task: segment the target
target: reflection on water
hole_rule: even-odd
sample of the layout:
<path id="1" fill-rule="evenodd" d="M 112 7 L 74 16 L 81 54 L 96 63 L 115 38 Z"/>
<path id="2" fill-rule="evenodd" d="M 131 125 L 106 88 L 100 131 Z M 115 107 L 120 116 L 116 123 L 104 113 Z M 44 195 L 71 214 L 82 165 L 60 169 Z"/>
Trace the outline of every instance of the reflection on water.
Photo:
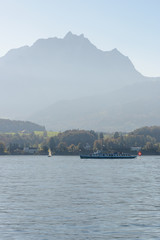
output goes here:
<path id="1" fill-rule="evenodd" d="M 1 167 L 0 174 L 0 239 L 5 240 L 23 240 L 27 239 L 32 240 L 62 240 L 109 239 L 145 239 L 160 239 L 160 176 L 159 172 L 160 166 L 160 157 L 155 156 L 149 157 L 143 157 L 129 160 L 125 159 L 121 160 L 83 160 L 78 157 L 65 157 L 58 156 L 51 158 L 44 156 L 0 156 L 0 163 Z"/>

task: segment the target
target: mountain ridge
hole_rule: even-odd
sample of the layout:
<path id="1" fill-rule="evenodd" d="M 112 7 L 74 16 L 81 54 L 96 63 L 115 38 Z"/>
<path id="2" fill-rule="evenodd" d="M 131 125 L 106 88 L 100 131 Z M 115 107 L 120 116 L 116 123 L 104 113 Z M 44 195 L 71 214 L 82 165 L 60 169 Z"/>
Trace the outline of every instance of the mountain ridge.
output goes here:
<path id="1" fill-rule="evenodd" d="M 146 85 L 140 84 L 137 89 L 137 85 L 127 86 L 119 90 L 111 92 L 110 94 L 98 96 L 94 96 L 88 97 L 81 99 L 80 98 L 73 101 L 72 100 L 60 101 L 41 111 L 30 117 L 33 121 L 38 122 L 42 124 L 46 123 L 46 128 L 50 130 L 54 127 L 57 131 L 71 129 L 80 129 L 102 131 L 106 132 L 123 131 L 128 132 L 140 127 L 146 126 L 159 125 L 160 115 L 157 110 L 160 106 L 160 99 L 159 95 L 160 85 L 160 81 L 151 82 L 149 81 L 144 84 Z"/>
<path id="2" fill-rule="evenodd" d="M 56 38 L 58 37 L 37 40 L 33 45 L 21 47 L 17 49 L 10 50 L 5 56 L 0 58 L 0 72 L 1 86 L 3 90 L 0 96 L 0 117 L 6 117 L 14 119 L 20 119 L 25 120 L 27 119 L 36 112 L 46 108 L 50 105 L 63 100 L 84 99 L 82 98 L 106 95 L 112 95 L 113 91 L 123 90 L 128 85 L 131 89 L 133 84 L 137 85 L 137 88 L 140 84 L 144 85 L 146 81 L 159 81 L 160 78 L 156 78 L 146 77 L 137 71 L 128 56 L 125 56 L 115 48 L 110 51 L 102 51 L 95 46 L 82 34 L 78 36 L 69 32 L 62 38 Z M 115 99 L 110 98 L 110 105 Z M 103 111 L 105 112 L 105 105 Z M 90 103 L 89 107 L 92 107 Z"/>

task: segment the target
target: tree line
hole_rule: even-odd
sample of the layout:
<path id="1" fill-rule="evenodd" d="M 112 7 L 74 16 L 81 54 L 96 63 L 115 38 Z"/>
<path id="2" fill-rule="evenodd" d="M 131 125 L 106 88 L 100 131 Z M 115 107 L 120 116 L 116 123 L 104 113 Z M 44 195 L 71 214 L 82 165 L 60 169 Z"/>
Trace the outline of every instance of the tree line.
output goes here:
<path id="1" fill-rule="evenodd" d="M 160 154 L 160 127 L 154 126 L 152 127 L 144 127 L 136 130 L 129 133 L 124 133 L 116 132 L 112 134 L 98 133 L 94 131 L 76 130 L 69 130 L 60 133 L 56 136 L 50 137 L 49 138 L 45 130 L 41 135 L 33 133 L 27 134 L 18 133 L 14 134 L 0 134 L 0 154 L 48 154 L 48 149 L 50 148 L 53 154 L 62 155 L 78 155 L 82 154 L 91 153 L 98 150 L 111 153 L 116 152 L 131 152 L 131 148 L 136 147 L 140 147 L 142 154 Z M 36 151 L 28 151 L 25 149 L 34 150 Z"/>

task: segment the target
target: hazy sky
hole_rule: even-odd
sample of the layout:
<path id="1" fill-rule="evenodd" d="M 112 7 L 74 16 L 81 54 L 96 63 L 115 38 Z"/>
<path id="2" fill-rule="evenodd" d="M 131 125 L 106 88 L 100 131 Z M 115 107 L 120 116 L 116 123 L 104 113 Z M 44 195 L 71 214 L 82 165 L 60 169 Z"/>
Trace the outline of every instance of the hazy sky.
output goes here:
<path id="1" fill-rule="evenodd" d="M 138 71 L 147 76 L 160 76 L 160 0 L 0 0 L 0 56 L 2 56 L 10 49 L 20 47 L 24 45 L 32 45 L 38 38 L 58 37 L 62 38 L 69 30 L 78 35 L 82 33 L 95 45 L 99 48 L 107 51 L 116 48 L 125 55 L 129 57 Z"/>

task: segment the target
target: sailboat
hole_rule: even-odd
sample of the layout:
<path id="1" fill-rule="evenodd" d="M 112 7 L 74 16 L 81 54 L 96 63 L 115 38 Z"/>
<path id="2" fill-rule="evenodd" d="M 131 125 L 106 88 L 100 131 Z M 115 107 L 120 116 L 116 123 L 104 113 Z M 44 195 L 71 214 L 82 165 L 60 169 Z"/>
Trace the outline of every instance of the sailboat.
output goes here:
<path id="1" fill-rule="evenodd" d="M 48 153 L 48 157 L 51 157 L 52 156 L 51 149 L 49 147 Z"/>

